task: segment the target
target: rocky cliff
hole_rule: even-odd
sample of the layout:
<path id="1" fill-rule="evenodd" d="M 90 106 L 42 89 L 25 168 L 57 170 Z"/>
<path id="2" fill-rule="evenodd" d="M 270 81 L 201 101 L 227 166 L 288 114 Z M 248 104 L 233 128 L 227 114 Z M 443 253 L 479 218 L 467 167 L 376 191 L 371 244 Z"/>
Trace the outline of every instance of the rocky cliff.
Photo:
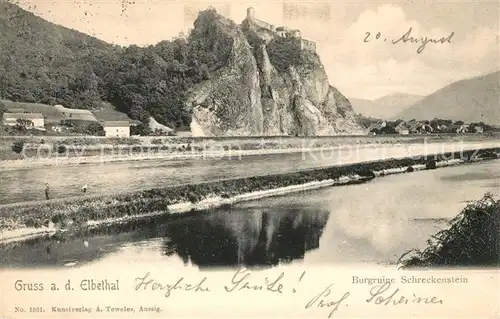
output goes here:
<path id="1" fill-rule="evenodd" d="M 192 38 L 204 42 L 220 59 L 221 67 L 214 71 L 209 78 L 192 89 L 185 105 L 193 115 L 192 125 L 196 126 L 197 135 L 216 136 L 245 135 L 280 135 L 313 136 L 345 134 L 364 134 L 365 130 L 358 120 L 348 100 L 336 89 L 329 85 L 328 79 L 319 57 L 312 49 L 301 47 L 301 39 L 280 37 L 274 30 L 266 28 L 250 17 L 238 25 L 213 11 L 209 10 L 200 13 L 195 23 Z"/>

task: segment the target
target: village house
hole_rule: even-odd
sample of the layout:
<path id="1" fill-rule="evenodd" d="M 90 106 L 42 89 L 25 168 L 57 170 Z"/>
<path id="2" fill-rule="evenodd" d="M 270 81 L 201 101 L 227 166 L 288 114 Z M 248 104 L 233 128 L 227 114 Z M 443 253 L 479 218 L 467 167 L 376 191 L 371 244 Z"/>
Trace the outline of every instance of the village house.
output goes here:
<path id="1" fill-rule="evenodd" d="M 447 125 L 443 124 L 442 125 L 438 125 L 437 130 L 441 132 L 445 132 L 448 128 Z"/>
<path id="2" fill-rule="evenodd" d="M 106 138 L 107 137 L 129 137 L 130 135 L 130 125 L 129 121 L 103 121 L 102 125 L 104 129 Z"/>
<path id="3" fill-rule="evenodd" d="M 456 129 L 456 133 L 467 133 L 469 129 L 469 125 L 465 124 L 462 124 L 461 126 Z"/>
<path id="4" fill-rule="evenodd" d="M 397 125 L 395 129 L 398 133 L 398 134 L 403 135 L 409 135 L 410 131 L 410 129 L 409 125 L 405 122 L 401 122 L 401 123 Z"/>
<path id="5" fill-rule="evenodd" d="M 475 125 L 473 128 L 475 133 L 484 133 L 484 129 L 483 126 L 479 125 Z"/>
<path id="6" fill-rule="evenodd" d="M 50 127 L 53 132 L 61 133 L 67 131 L 68 131 L 68 127 L 61 125 L 54 125 Z"/>
<path id="7" fill-rule="evenodd" d="M 381 130 L 387 126 L 387 123 L 384 121 L 379 121 L 379 122 L 371 124 L 368 128 L 367 130 L 370 134 L 375 135 L 379 133 L 380 133 Z"/>
<path id="8" fill-rule="evenodd" d="M 40 113 L 3 113 L 3 121 L 4 125 L 9 126 L 14 126 L 22 122 L 25 127 L 40 128 L 44 128 L 44 116 Z"/>
<path id="9" fill-rule="evenodd" d="M 431 125 L 421 122 L 413 121 L 408 122 L 408 124 L 410 124 L 409 130 L 410 134 L 426 134 L 431 133 L 434 131 Z"/>

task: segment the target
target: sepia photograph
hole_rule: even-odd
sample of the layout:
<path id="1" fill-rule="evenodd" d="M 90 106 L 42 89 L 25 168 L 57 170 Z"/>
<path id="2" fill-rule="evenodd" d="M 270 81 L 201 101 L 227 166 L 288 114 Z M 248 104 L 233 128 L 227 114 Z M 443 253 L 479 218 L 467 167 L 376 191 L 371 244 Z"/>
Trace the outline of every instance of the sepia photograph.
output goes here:
<path id="1" fill-rule="evenodd" d="M 404 318 L 492 318 L 500 316 L 500 141 L 500 4 L 496 1 L 294 1 L 86 0 L 0 0 L 0 318 L 151 318 L 289 318 Z"/>

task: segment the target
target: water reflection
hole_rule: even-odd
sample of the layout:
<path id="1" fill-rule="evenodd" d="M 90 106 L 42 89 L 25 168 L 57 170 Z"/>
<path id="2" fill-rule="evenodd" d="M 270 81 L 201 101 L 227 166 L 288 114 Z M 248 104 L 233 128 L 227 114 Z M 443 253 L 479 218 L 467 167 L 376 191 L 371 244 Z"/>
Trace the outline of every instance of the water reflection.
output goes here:
<path id="1" fill-rule="evenodd" d="M 74 233 L 64 232 L 55 234 L 57 235 L 36 238 L 25 241 L 21 243 L 13 243 L 0 246 L 0 265 L 3 267 L 47 267 L 75 265 L 99 260 L 114 252 L 118 251 L 122 243 L 132 242 L 154 238 L 154 234 L 151 234 L 152 227 L 146 227 L 152 221 L 144 221 L 138 224 L 132 224 L 121 226 L 105 227 L 100 229 L 88 230 Z"/>
<path id="2" fill-rule="evenodd" d="M 17 267 L 70 266 L 81 265 L 101 259 L 110 254 L 134 247 L 144 246 L 148 250 L 158 250 L 156 260 L 179 257 L 187 264 L 194 264 L 201 268 L 218 266 L 222 267 L 242 265 L 251 266 L 264 265 L 274 265 L 289 262 L 295 259 L 302 259 L 307 251 L 318 248 L 323 229 L 327 223 L 329 212 L 320 210 L 305 210 L 298 207 L 285 209 L 281 207 L 265 209 L 260 208 L 238 209 L 227 208 L 192 214 L 173 220 L 167 217 L 152 218 L 131 224 L 84 231 L 77 233 L 62 233 L 55 236 L 35 239 L 23 243 L 4 246 L 0 250 L 0 264 L 4 267 Z"/>
<path id="3" fill-rule="evenodd" d="M 165 251 L 174 251 L 182 258 L 185 263 L 192 263 L 202 267 L 245 265 L 249 266 L 264 265 L 273 265 L 289 262 L 295 259 L 302 259 L 307 251 L 318 248 L 320 238 L 329 216 L 329 212 L 325 210 L 305 211 L 299 208 L 290 208 L 285 211 L 281 208 L 265 210 L 261 208 L 254 208 L 247 211 L 242 210 L 234 211 L 229 210 L 209 213 L 188 223 L 173 225 L 168 229 L 168 239 L 165 243 Z"/>

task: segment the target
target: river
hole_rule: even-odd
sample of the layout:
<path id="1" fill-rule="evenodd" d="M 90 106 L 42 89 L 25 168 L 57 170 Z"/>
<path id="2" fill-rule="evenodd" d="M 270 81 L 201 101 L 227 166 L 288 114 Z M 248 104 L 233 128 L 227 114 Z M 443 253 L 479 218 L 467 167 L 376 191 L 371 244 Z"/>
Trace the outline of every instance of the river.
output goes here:
<path id="1" fill-rule="evenodd" d="M 183 265 L 205 269 L 215 267 L 232 267 L 240 265 L 269 267 L 278 264 L 372 264 L 393 265 L 403 253 L 411 249 L 425 247 L 427 238 L 445 226 L 446 222 L 457 215 L 469 200 L 478 200 L 485 192 L 500 193 L 500 160 L 482 163 L 458 166 L 378 178 L 364 184 L 328 188 L 253 201 L 197 213 L 187 214 L 173 220 L 159 217 L 131 224 L 97 229 L 76 234 L 59 234 L 51 238 L 41 238 L 18 244 L 3 247 L 0 251 L 0 262 L 3 267 L 47 267 L 84 266 L 89 264 L 127 267 L 127 263 L 136 260 L 164 265 Z"/>
<path id="2" fill-rule="evenodd" d="M 81 189 L 84 184 L 88 186 L 88 194 L 111 194 L 179 184 L 195 183 L 220 179 L 282 173 L 314 168 L 395 157 L 401 157 L 487 147 L 500 146 L 500 141 L 479 143 L 473 142 L 414 144 L 394 144 L 364 147 L 353 145 L 340 150 L 327 149 L 313 152 L 306 151 L 292 153 L 267 155 L 227 156 L 223 158 L 211 156 L 202 158 L 175 160 L 162 159 L 127 162 L 92 164 L 0 170 L 0 204 L 5 204 L 45 199 L 45 183 L 49 183 L 51 198 L 57 198 L 82 195 Z"/>

